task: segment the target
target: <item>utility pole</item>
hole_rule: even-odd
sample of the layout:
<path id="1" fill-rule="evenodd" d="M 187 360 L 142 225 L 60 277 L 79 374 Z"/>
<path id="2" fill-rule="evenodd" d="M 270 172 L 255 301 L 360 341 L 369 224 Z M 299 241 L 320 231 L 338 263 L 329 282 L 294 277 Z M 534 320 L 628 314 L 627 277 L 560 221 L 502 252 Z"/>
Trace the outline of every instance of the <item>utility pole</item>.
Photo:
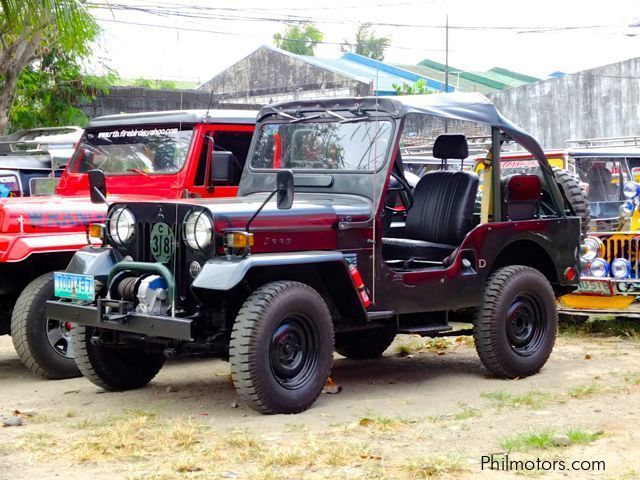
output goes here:
<path id="1" fill-rule="evenodd" d="M 448 14 L 446 15 L 445 36 L 445 93 L 449 92 L 448 91 L 449 86 L 448 75 L 449 74 L 448 55 Z"/>
<path id="2" fill-rule="evenodd" d="M 448 52 L 449 48 L 448 47 L 448 14 L 446 15 L 445 34 L 445 93 L 448 93 L 449 85 L 449 79 L 448 81 L 449 71 Z M 448 131 L 448 119 L 444 118 L 444 130 L 446 134 Z"/>

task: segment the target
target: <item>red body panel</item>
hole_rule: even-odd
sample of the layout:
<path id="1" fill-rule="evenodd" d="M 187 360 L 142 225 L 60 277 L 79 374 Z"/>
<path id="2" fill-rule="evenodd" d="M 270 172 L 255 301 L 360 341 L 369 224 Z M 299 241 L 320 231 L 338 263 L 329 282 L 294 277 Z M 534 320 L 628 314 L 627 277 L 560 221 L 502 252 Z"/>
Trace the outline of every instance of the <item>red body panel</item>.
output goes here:
<path id="1" fill-rule="evenodd" d="M 76 173 L 65 170 L 56 191 L 56 197 L 32 197 L 5 199 L 0 200 L 0 262 L 18 262 L 35 253 L 74 251 L 86 245 L 86 224 L 105 221 L 107 206 L 92 204 L 88 195 L 89 183 L 87 173 Z M 212 189 L 205 186 L 193 186 L 204 142 L 205 135 L 214 131 L 227 131 L 250 132 L 254 130 L 254 125 L 218 124 L 199 124 L 194 126 L 194 135 L 182 170 L 174 174 L 162 174 L 146 175 L 134 173 L 107 176 L 108 199 L 110 203 L 132 200 L 151 200 L 176 199 L 184 197 L 185 192 L 200 197 L 234 197 L 237 192 L 237 186 L 216 186 Z"/>

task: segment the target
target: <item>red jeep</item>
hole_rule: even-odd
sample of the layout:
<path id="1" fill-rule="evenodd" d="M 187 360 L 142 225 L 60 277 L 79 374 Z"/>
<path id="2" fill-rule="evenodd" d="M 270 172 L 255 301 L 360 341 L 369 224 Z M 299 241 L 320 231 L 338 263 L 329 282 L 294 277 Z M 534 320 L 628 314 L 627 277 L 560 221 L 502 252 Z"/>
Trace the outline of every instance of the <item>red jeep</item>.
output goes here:
<path id="1" fill-rule="evenodd" d="M 92 204 L 88 196 L 88 170 L 101 168 L 108 177 L 111 201 L 123 201 L 130 198 L 161 199 L 227 197 L 235 195 L 255 124 L 256 111 L 215 110 L 211 111 L 171 111 L 107 116 L 94 119 L 88 125 L 73 156 L 56 189 L 57 196 L 0 199 L 0 334 L 11 333 L 15 347 L 23 363 L 33 372 L 47 378 L 63 378 L 78 375 L 70 339 L 70 323 L 47 319 L 44 314 L 44 302 L 53 296 L 53 271 L 65 267 L 75 251 L 87 244 L 86 227 L 90 222 L 104 222 L 106 206 Z"/>
<path id="2" fill-rule="evenodd" d="M 257 410 L 269 413 L 296 413 L 308 408 L 318 397 L 331 370 L 334 350 L 351 359 L 376 358 L 389 346 L 397 332 L 436 336 L 452 334 L 451 319 L 468 323 L 482 362 L 493 375 L 512 378 L 534 374 L 545 364 L 553 348 L 557 322 L 555 298 L 576 288 L 578 283 L 580 222 L 556 181 L 541 148 L 533 138 L 501 116 L 487 99 L 477 94 L 442 94 L 391 98 L 349 98 L 291 102 L 262 108 L 238 194 L 234 199 L 113 202 L 102 230 L 103 247 L 89 246 L 77 252 L 65 272 L 55 273 L 55 291 L 60 300 L 47 302 L 47 316 L 63 322 L 75 322 L 72 337 L 80 370 L 92 382 L 111 391 L 143 387 L 163 366 L 165 355 L 187 349 L 207 350 L 230 360 L 232 379 L 240 397 Z M 399 146 L 402 132 L 421 128 L 426 138 L 444 130 L 464 132 L 469 121 L 491 130 L 492 144 L 482 196 L 477 203 L 478 175 L 467 171 L 440 170 L 425 174 L 413 189 L 405 179 Z M 540 166 L 539 175 L 500 176 L 501 143 L 512 139 L 531 152 Z M 469 155 L 465 134 L 443 133 L 434 141 L 433 157 L 461 161 Z M 95 201 L 102 201 L 103 180 L 96 170 L 92 190 Z M 398 196 L 404 208 L 395 208 Z"/>

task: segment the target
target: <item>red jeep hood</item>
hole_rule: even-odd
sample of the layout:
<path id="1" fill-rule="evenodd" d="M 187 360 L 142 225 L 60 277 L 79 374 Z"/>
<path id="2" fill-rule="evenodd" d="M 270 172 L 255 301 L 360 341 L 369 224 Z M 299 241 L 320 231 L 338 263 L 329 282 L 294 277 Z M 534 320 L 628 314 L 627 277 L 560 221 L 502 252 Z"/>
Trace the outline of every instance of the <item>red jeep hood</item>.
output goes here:
<path id="1" fill-rule="evenodd" d="M 61 233 L 77 231 L 84 231 L 88 223 L 104 221 L 107 209 L 105 205 L 91 203 L 89 197 L 65 197 L 51 196 L 49 197 L 27 197 L 4 199 L 0 202 L 0 233 Z"/>

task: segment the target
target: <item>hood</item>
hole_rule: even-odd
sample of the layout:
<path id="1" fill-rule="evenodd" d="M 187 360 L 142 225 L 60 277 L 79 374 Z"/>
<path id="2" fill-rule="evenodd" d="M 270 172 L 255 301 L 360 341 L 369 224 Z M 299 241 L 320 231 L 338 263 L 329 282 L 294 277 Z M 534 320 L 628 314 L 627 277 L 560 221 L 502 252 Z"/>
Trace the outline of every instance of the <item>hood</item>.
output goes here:
<path id="1" fill-rule="evenodd" d="M 61 233 L 83 231 L 88 223 L 104 221 L 106 214 L 106 206 L 93 204 L 88 197 L 63 197 L 50 196 L 46 197 L 25 197 L 4 199 L 0 200 L 0 233 Z"/>
<path id="2" fill-rule="evenodd" d="M 341 232 L 338 227 L 339 222 L 364 222 L 371 218 L 372 206 L 368 199 L 353 195 L 345 195 L 309 193 L 296 193 L 292 209 L 278 210 L 275 198 L 271 199 L 251 223 L 250 230 L 254 235 L 255 244 L 252 250 L 256 253 L 263 252 L 335 249 L 341 244 Z M 227 230 L 244 230 L 248 221 L 263 203 L 268 194 L 262 192 L 241 197 L 154 202 L 127 202 L 126 205 L 131 209 L 138 220 L 155 223 L 160 216 L 170 223 L 174 223 L 176 216 L 180 224 L 192 208 L 200 207 L 209 211 L 213 217 L 215 233 L 218 238 Z"/>

